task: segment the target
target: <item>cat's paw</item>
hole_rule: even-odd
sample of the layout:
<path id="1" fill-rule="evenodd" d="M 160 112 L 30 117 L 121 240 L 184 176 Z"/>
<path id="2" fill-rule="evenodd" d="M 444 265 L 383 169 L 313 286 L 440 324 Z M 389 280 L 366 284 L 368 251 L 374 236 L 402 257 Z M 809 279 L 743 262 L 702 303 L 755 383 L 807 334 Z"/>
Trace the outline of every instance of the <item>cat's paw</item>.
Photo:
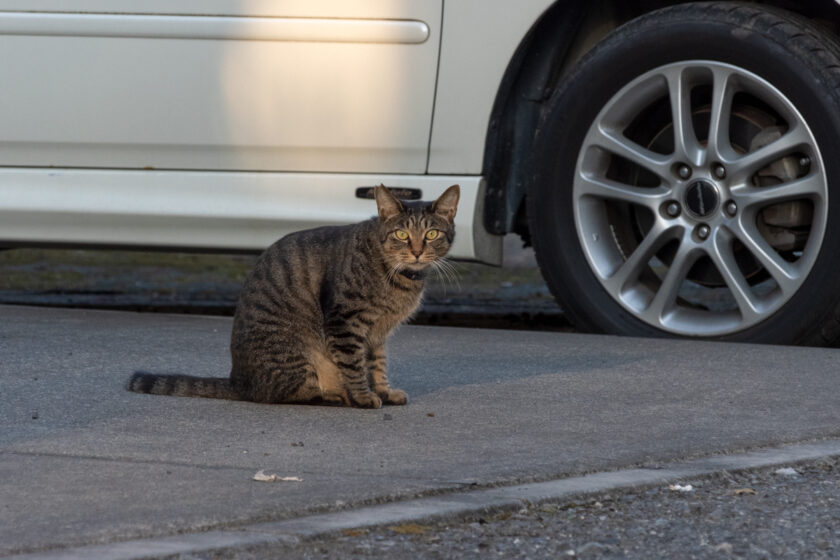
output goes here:
<path id="1" fill-rule="evenodd" d="M 348 406 L 351 404 L 347 398 L 346 394 L 342 394 L 334 392 L 328 392 L 326 391 L 322 393 L 322 403 L 326 405 L 339 406 Z"/>
<path id="2" fill-rule="evenodd" d="M 382 400 L 383 404 L 392 405 L 405 405 L 408 401 L 408 397 L 406 392 L 402 390 L 390 388 L 386 391 L 377 392 Z"/>
<path id="3" fill-rule="evenodd" d="M 355 394 L 351 396 L 354 405 L 363 408 L 380 408 L 382 405 L 382 401 L 378 395 L 372 392 L 366 392 L 368 393 Z"/>

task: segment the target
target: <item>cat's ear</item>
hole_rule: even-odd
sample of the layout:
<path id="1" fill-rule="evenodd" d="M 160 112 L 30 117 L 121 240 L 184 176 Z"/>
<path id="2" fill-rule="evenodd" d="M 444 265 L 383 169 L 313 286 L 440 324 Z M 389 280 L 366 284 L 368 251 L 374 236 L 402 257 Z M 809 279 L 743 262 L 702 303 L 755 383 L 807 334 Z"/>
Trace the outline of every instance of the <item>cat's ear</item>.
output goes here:
<path id="1" fill-rule="evenodd" d="M 378 209 L 379 218 L 383 222 L 403 212 L 404 208 L 401 202 L 382 184 L 374 188 L 374 194 Z"/>
<path id="2" fill-rule="evenodd" d="M 457 206 L 460 195 L 460 188 L 457 184 L 449 187 L 432 205 L 432 211 L 451 222 L 453 221 L 457 211 Z"/>

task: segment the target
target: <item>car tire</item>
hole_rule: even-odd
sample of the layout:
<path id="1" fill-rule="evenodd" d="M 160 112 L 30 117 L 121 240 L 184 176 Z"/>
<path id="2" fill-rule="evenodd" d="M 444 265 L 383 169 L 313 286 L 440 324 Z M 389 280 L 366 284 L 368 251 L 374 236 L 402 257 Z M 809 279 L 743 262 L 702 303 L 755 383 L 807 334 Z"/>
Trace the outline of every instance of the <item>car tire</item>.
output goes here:
<path id="1" fill-rule="evenodd" d="M 594 47 L 563 80 L 548 101 L 538 127 L 527 196 L 529 228 L 540 268 L 551 290 L 573 324 L 584 331 L 647 336 L 672 336 L 774 343 L 832 345 L 840 336 L 840 189 L 840 159 L 834 152 L 840 144 L 840 49 L 831 37 L 795 14 L 743 3 L 688 3 L 651 12 L 620 27 Z"/>

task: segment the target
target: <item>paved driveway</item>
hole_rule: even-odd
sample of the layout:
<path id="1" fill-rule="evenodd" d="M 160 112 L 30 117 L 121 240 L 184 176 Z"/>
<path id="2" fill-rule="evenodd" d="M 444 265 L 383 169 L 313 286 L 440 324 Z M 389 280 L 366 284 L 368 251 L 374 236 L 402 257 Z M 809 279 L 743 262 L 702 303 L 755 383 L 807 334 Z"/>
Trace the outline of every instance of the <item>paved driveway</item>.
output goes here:
<path id="1" fill-rule="evenodd" d="M 621 338 L 573 334 L 404 326 L 390 342 L 391 379 L 410 394 L 409 406 L 371 410 L 286 406 L 140 395 L 124 391 L 124 383 L 135 369 L 213 376 L 227 375 L 230 319 L 0 306 L 0 554 L 287 518 L 309 512 L 483 485 L 551 478 L 796 441 L 840 436 L 840 394 L 837 390 L 839 354 L 836 350 Z M 260 469 L 303 481 L 267 484 L 251 480 Z"/>

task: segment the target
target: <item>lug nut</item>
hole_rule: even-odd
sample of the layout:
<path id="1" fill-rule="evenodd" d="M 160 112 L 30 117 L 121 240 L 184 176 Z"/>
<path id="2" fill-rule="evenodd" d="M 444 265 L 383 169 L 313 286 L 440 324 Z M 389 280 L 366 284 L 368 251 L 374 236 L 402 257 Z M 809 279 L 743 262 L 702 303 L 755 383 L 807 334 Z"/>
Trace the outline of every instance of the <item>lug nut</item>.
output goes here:
<path id="1" fill-rule="evenodd" d="M 698 236 L 701 240 L 705 240 L 710 234 L 710 229 L 708 225 L 702 224 L 697 227 L 696 231 Z"/>
<path id="2" fill-rule="evenodd" d="M 678 176 L 683 179 L 687 179 L 692 176 L 692 171 L 690 167 L 682 163 L 677 169 Z"/>
<path id="3" fill-rule="evenodd" d="M 730 216 L 735 216 L 737 212 L 738 208 L 736 203 L 734 201 L 730 201 L 726 203 L 725 208 L 726 213 Z"/>
<path id="4" fill-rule="evenodd" d="M 678 203 L 672 201 L 666 205 L 665 210 L 668 216 L 673 217 L 677 217 L 680 213 L 680 207 Z"/>
<path id="5" fill-rule="evenodd" d="M 713 172 L 714 176 L 718 179 L 724 179 L 726 176 L 726 171 L 723 165 L 719 164 L 715 164 L 713 167 Z"/>
<path id="6" fill-rule="evenodd" d="M 799 164 L 801 168 L 806 168 L 810 166 L 811 162 L 810 158 L 806 156 L 802 156 L 799 160 Z"/>

